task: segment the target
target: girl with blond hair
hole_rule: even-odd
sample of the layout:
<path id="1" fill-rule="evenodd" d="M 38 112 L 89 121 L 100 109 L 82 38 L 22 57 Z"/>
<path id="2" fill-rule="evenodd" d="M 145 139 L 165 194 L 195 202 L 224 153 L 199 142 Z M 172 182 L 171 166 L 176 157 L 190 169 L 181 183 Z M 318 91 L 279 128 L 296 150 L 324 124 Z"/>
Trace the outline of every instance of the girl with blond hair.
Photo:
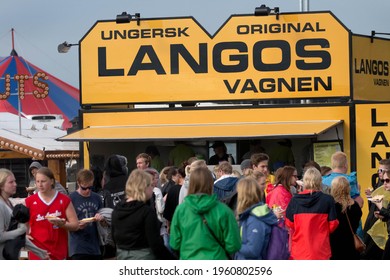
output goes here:
<path id="1" fill-rule="evenodd" d="M 359 259 L 360 255 L 356 250 L 354 244 L 354 238 L 351 229 L 356 233 L 362 214 L 361 208 L 358 203 L 351 198 L 350 193 L 350 185 L 348 179 L 341 176 L 333 178 L 331 185 L 331 194 L 336 202 L 335 207 L 336 205 L 337 220 L 339 221 L 339 225 L 336 229 L 330 236 L 330 241 L 332 253 L 331 259 L 338 260 L 348 260 Z"/>
<path id="2" fill-rule="evenodd" d="M 276 225 L 278 221 L 275 215 L 262 200 L 263 200 L 264 193 L 254 178 L 247 177 L 238 181 L 237 186 L 237 191 L 238 195 L 237 200 L 237 207 L 236 211 L 239 216 L 239 223 L 242 243 L 241 248 L 235 255 L 235 259 L 244 260 L 260 260 L 265 259 L 271 232 L 272 225 Z"/>
<path id="3" fill-rule="evenodd" d="M 160 230 L 156 214 L 147 201 L 152 197 L 153 192 L 152 179 L 151 175 L 142 170 L 135 169 L 131 173 L 126 183 L 125 192 L 126 197 L 115 206 L 112 215 L 112 236 L 117 247 L 117 259 L 124 260 L 167 259 L 173 259 L 173 257 L 164 245 L 160 235 Z"/>

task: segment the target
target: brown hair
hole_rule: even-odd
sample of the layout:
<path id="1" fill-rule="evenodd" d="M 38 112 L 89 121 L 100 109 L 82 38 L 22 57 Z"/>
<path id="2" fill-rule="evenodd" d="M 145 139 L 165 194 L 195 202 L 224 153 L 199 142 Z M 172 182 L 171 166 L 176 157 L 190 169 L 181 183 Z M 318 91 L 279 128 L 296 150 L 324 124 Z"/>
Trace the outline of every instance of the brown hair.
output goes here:
<path id="1" fill-rule="evenodd" d="M 252 155 L 251 158 L 250 157 L 252 167 L 255 166 L 257 166 L 260 162 L 265 161 L 269 161 L 269 156 L 267 154 L 263 153 L 256 153 Z"/>
<path id="2" fill-rule="evenodd" d="M 195 168 L 197 169 L 191 171 L 191 174 L 189 184 L 188 194 L 194 194 L 203 193 L 211 195 L 213 191 L 213 184 L 214 184 L 212 175 L 209 169 L 208 168 L 201 167 L 199 168 Z"/>
<path id="3" fill-rule="evenodd" d="M 281 168 L 281 170 L 276 173 L 277 177 L 275 179 L 275 185 L 281 184 L 287 191 L 291 193 L 291 189 L 290 182 L 291 178 L 296 170 L 296 168 L 292 166 L 285 166 Z"/>
<path id="4" fill-rule="evenodd" d="M 338 176 L 333 179 L 331 183 L 331 194 L 334 198 L 337 203 L 341 204 L 343 213 L 346 211 L 351 199 L 350 194 L 350 186 L 349 182 L 346 178 L 342 176 Z"/>
<path id="5" fill-rule="evenodd" d="M 232 174 L 233 170 L 232 166 L 229 162 L 225 161 L 221 162 L 220 161 L 218 169 L 224 173 L 225 174 Z"/>
<path id="6" fill-rule="evenodd" d="M 148 166 L 150 166 L 151 160 L 150 154 L 149 156 L 147 153 L 141 153 L 136 157 L 136 161 L 137 160 L 141 158 L 145 159 L 145 164 Z"/>
<path id="7" fill-rule="evenodd" d="M 237 214 L 240 214 L 253 205 L 254 205 L 262 201 L 263 197 L 263 192 L 254 178 L 250 177 L 246 177 L 241 179 L 240 179 L 237 184 L 237 195 L 238 193 L 237 200 Z"/>
<path id="8" fill-rule="evenodd" d="M 79 170 L 76 177 L 76 181 L 79 183 L 85 183 L 89 182 L 94 181 L 94 175 L 92 171 L 87 169 L 82 169 L 80 170 Z"/>
<path id="9" fill-rule="evenodd" d="M 56 188 L 55 187 L 56 181 L 54 175 L 54 173 L 47 167 L 42 167 L 38 169 L 37 174 L 41 174 L 47 177 L 51 180 L 52 180 L 52 189 Z"/>

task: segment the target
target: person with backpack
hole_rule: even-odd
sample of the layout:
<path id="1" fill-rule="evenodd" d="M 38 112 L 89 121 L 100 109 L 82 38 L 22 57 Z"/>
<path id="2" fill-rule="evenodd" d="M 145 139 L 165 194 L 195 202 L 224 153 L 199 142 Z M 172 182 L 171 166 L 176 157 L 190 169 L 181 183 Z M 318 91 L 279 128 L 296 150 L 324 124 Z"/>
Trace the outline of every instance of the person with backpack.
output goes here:
<path id="1" fill-rule="evenodd" d="M 241 248 L 234 256 L 234 259 L 241 260 L 259 260 L 266 259 L 267 255 L 267 250 L 271 234 L 272 226 L 277 226 L 278 220 L 274 213 L 270 210 L 268 206 L 262 202 L 264 194 L 255 179 L 251 177 L 247 177 L 239 180 L 237 184 L 237 212 L 239 216 L 239 223 L 242 243 Z"/>

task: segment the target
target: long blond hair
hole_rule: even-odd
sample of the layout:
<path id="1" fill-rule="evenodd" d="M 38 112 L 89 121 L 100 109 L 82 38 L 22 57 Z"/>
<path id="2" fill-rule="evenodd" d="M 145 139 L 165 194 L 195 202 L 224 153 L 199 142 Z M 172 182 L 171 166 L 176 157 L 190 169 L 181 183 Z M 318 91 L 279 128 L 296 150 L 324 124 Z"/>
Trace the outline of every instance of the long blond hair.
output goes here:
<path id="1" fill-rule="evenodd" d="M 351 200 L 350 193 L 350 186 L 349 182 L 346 178 L 342 176 L 338 176 L 333 179 L 331 183 L 331 194 L 334 198 L 334 200 L 342 206 L 342 213 L 344 213 L 347 209 L 350 204 Z"/>
<path id="2" fill-rule="evenodd" d="M 142 170 L 134 169 L 131 173 L 127 181 L 125 190 L 127 199 L 128 198 L 132 198 L 135 200 L 139 201 L 146 202 L 147 198 L 145 192 L 147 187 L 151 186 L 152 182 L 152 175 L 149 174 Z"/>
<path id="3" fill-rule="evenodd" d="M 253 205 L 254 205 L 262 201 L 263 193 L 260 187 L 255 179 L 251 177 L 247 177 L 240 179 L 237 184 L 237 209 L 236 207 L 237 214 L 240 214 Z"/>

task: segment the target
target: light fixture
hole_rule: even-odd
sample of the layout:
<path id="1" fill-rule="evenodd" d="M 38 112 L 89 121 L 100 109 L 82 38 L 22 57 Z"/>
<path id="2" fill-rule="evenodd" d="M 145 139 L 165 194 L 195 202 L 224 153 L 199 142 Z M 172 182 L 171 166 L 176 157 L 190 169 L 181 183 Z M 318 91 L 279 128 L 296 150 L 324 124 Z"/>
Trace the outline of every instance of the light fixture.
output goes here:
<path id="1" fill-rule="evenodd" d="M 374 37 L 376 35 L 386 35 L 390 36 L 390 33 L 387 33 L 377 32 L 373 30 L 371 32 L 371 43 L 373 43 Z"/>
<path id="2" fill-rule="evenodd" d="M 255 10 L 254 15 L 257 16 L 267 16 L 271 14 L 271 12 L 276 15 L 276 19 L 279 20 L 279 7 L 275 7 L 272 9 L 267 6 L 264 4 L 263 3 L 260 7 L 256 7 Z"/>
<path id="3" fill-rule="evenodd" d="M 58 45 L 58 52 L 61 53 L 67 53 L 72 46 L 76 46 L 80 44 L 73 44 L 67 43 L 66 41 Z"/>
<path id="4" fill-rule="evenodd" d="M 116 18 L 116 23 L 119 24 L 126 23 L 130 23 L 130 20 L 131 22 L 133 16 L 132 15 L 127 13 L 128 12 L 122 12 L 122 14 L 117 15 Z M 134 16 L 135 17 L 137 21 L 137 25 L 140 25 L 140 13 L 135 13 Z"/>

